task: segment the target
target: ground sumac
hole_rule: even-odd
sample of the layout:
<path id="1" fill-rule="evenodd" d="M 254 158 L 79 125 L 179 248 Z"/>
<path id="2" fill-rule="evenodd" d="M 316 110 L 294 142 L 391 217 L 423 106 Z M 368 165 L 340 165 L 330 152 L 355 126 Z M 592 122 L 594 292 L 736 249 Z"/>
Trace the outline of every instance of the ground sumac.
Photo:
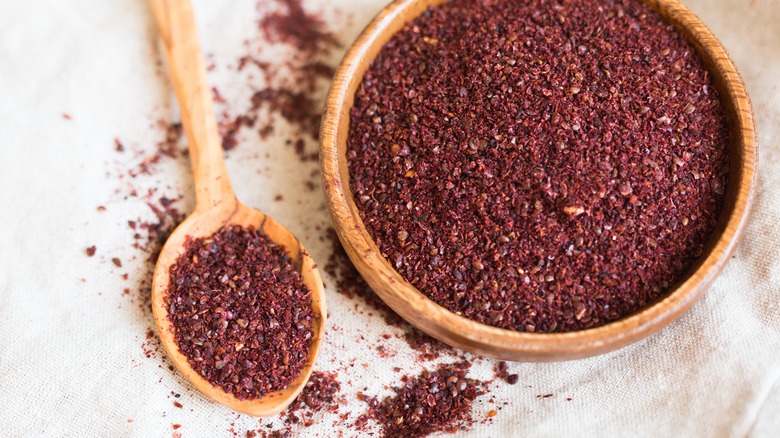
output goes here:
<path id="1" fill-rule="evenodd" d="M 229 225 L 210 237 L 187 240 L 184 252 L 172 267 L 166 303 L 176 343 L 193 368 L 208 381 L 241 399 L 258 398 L 268 392 L 284 388 L 298 376 L 308 357 L 311 345 L 313 316 L 310 293 L 284 250 L 259 231 Z"/>
<path id="2" fill-rule="evenodd" d="M 442 364 L 433 372 L 425 370 L 417 377 L 403 376 L 401 386 L 393 388 L 395 395 L 386 397 L 381 403 L 377 398 L 358 393 L 358 398 L 370 405 L 368 412 L 359 418 L 354 426 L 359 430 L 364 429 L 368 419 L 376 421 L 381 426 L 383 437 L 421 437 L 436 432 L 455 432 L 461 429 L 467 429 L 473 424 L 472 411 L 472 404 L 476 398 L 483 394 L 485 383 L 477 380 L 467 378 L 466 374 L 471 365 L 466 361 L 448 365 Z"/>
<path id="3" fill-rule="evenodd" d="M 347 149 L 351 188 L 364 223 L 386 259 L 405 278 L 434 301 L 462 316 L 494 326 L 528 332 L 572 331 L 602 325 L 647 306 L 682 277 L 702 253 L 717 221 L 727 182 L 729 136 L 723 109 L 709 75 L 693 47 L 649 7 L 635 0 L 546 1 L 454 0 L 428 10 L 393 36 L 370 65 L 354 98 Z"/>

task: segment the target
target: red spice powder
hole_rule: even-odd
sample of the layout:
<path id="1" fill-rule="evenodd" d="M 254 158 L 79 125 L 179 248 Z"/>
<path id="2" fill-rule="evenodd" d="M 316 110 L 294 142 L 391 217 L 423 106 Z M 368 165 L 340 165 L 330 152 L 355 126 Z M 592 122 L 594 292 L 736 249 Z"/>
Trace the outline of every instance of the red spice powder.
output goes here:
<path id="1" fill-rule="evenodd" d="M 258 398 L 268 392 L 284 388 L 298 376 L 308 357 L 311 345 L 313 316 L 310 293 L 284 250 L 258 231 L 229 225 L 210 237 L 187 240 L 184 252 L 171 268 L 170 285 L 166 301 L 176 343 L 193 368 L 208 381 L 241 399 Z"/>
<path id="2" fill-rule="evenodd" d="M 280 115 L 299 130 L 299 132 L 309 134 L 313 139 L 317 139 L 321 119 L 319 102 L 315 101 L 311 96 L 311 92 L 307 90 L 299 90 L 286 87 L 282 88 L 265 88 L 254 93 L 251 99 L 252 105 L 249 113 L 255 113 L 262 108 L 266 108 L 273 113 Z"/>
<path id="3" fill-rule="evenodd" d="M 508 370 L 508 363 L 504 361 L 500 361 L 495 364 L 494 368 L 494 372 L 497 378 L 501 379 L 512 385 L 516 384 L 519 380 L 519 376 L 516 374 L 510 374 Z"/>
<path id="4" fill-rule="evenodd" d="M 379 423 L 384 437 L 418 437 L 441 431 L 453 433 L 467 428 L 474 423 L 471 412 L 471 404 L 476 398 L 484 393 L 484 382 L 467 378 L 466 374 L 471 365 L 465 361 L 450 365 L 440 365 L 436 371 L 430 372 L 426 370 L 416 377 L 403 376 L 402 381 L 403 385 L 394 389 L 396 394 L 380 402 L 375 398 L 359 393 L 358 397 L 369 405 L 369 411 L 358 419 L 355 425 L 358 429 L 365 429 L 369 418 Z"/>
<path id="5" fill-rule="evenodd" d="M 408 325 L 404 334 L 403 338 L 410 348 L 419 352 L 418 359 L 425 361 L 431 361 L 437 359 L 443 354 L 455 354 L 456 350 L 450 346 L 439 341 L 423 333 L 412 326 Z"/>
<path id="6" fill-rule="evenodd" d="M 179 144 L 183 134 L 183 129 L 180 123 L 172 123 L 160 120 L 155 123 L 155 127 L 163 133 L 163 139 L 156 144 L 156 147 L 150 155 L 145 156 L 139 164 L 127 173 L 134 178 L 141 174 L 152 175 L 155 166 L 164 158 L 175 158 L 180 154 L 181 150 Z"/>
<path id="7" fill-rule="evenodd" d="M 176 201 L 166 197 L 160 197 L 157 203 L 149 201 L 147 204 L 148 208 L 153 212 L 156 218 L 155 220 L 142 220 L 140 219 L 128 221 L 128 227 L 134 231 L 133 236 L 134 241 L 133 247 L 142 251 L 147 254 L 147 260 L 152 263 L 156 261 L 160 251 L 170 235 L 173 231 L 185 218 L 185 214 L 177 209 L 174 205 Z"/>
<path id="8" fill-rule="evenodd" d="M 219 121 L 218 126 L 222 141 L 222 148 L 226 151 L 234 149 L 238 144 L 237 135 L 242 127 L 253 127 L 255 124 L 256 116 L 252 115 L 242 115 L 230 120 L 227 115 L 223 114 L 223 119 Z"/>
<path id="9" fill-rule="evenodd" d="M 412 284 L 443 307 L 473 320 L 503 328 L 532 332 L 572 331 L 602 325 L 649 305 L 683 276 L 701 254 L 717 222 L 727 181 L 729 133 L 718 95 L 694 48 L 648 7 L 635 0 L 566 2 L 562 4 L 540 0 L 522 2 L 454 0 L 429 10 L 403 28 L 384 47 L 366 73 L 355 97 L 347 149 L 352 190 L 364 223 L 386 259 Z"/>
<path id="10" fill-rule="evenodd" d="M 245 112 L 233 118 L 225 116 L 220 124 L 223 137 L 223 146 L 230 148 L 235 147 L 237 134 L 245 127 L 255 128 L 262 139 L 273 133 L 280 117 L 292 127 L 294 136 L 306 136 L 313 140 L 318 139 L 324 93 L 335 70 L 328 57 L 332 50 L 340 46 L 336 37 L 330 32 L 317 14 L 306 11 L 299 0 L 277 0 L 258 3 L 258 9 L 265 11 L 257 25 L 263 37 L 259 44 L 248 43 L 248 53 L 237 61 L 239 71 L 252 67 L 259 69 L 265 80 L 264 85 L 252 93 L 250 105 Z M 269 43 L 282 44 L 290 47 L 285 58 L 268 62 L 262 57 Z M 295 150 L 302 161 L 317 161 L 317 153 L 297 146 Z M 305 144 L 299 139 L 298 145 L 315 147 L 317 143 Z"/>
<path id="11" fill-rule="evenodd" d="M 338 42 L 332 34 L 326 31 L 324 23 L 318 16 L 305 11 L 300 0 L 279 0 L 275 2 L 278 10 L 264 16 L 259 23 L 268 41 L 275 42 L 282 42 L 292 45 L 303 55 L 323 52 L 334 46 L 339 46 Z"/>
<path id="12" fill-rule="evenodd" d="M 309 380 L 299 396 L 293 402 L 281 415 L 286 426 L 289 427 L 296 424 L 300 424 L 305 427 L 309 427 L 315 423 L 314 415 L 318 412 L 322 410 L 333 413 L 338 412 L 340 398 L 339 400 L 338 396 L 341 386 L 337 379 L 338 373 L 331 373 L 315 371 L 311 375 Z"/>

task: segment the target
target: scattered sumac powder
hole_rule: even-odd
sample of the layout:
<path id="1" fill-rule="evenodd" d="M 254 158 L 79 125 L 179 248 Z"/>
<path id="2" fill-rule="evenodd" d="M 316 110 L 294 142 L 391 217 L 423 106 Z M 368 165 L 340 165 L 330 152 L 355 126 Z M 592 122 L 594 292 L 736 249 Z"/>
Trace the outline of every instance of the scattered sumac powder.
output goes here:
<path id="1" fill-rule="evenodd" d="M 471 365 L 467 362 L 461 362 L 449 365 L 441 365 L 433 373 L 425 369 L 419 376 L 411 378 L 405 375 L 402 379 L 403 385 L 394 389 L 396 394 L 380 402 L 375 398 L 358 393 L 358 398 L 369 404 L 369 411 L 357 420 L 356 427 L 360 428 L 364 427 L 367 419 L 373 419 L 379 423 L 384 437 L 418 437 L 441 431 L 452 432 L 469 427 L 473 422 L 471 414 L 471 404 L 476 398 L 484 393 L 484 382 L 467 378 L 466 374 Z"/>
<path id="2" fill-rule="evenodd" d="M 302 391 L 298 396 L 283 413 L 284 422 L 287 426 L 300 423 L 306 427 L 311 426 L 314 422 L 311 415 L 323 409 L 330 412 L 336 412 L 338 409 L 337 396 L 341 388 L 337 373 L 323 372 L 315 371 L 311 375 L 307 383 Z"/>
<path id="3" fill-rule="evenodd" d="M 414 327 L 408 326 L 405 330 L 403 337 L 404 340 L 410 348 L 418 352 L 418 360 L 430 361 L 438 359 L 443 354 L 452 354 L 456 352 L 452 347 L 437 340 L 423 333 Z"/>
<path id="4" fill-rule="evenodd" d="M 516 384 L 519 380 L 519 376 L 516 374 L 509 374 L 507 361 L 500 361 L 495 364 L 494 368 L 494 372 L 497 378 L 501 379 L 512 385 Z"/>
<path id="5" fill-rule="evenodd" d="M 363 221 L 383 254 L 401 275 L 441 306 L 473 320 L 502 328 L 531 332 L 571 331 L 602 325 L 649 305 L 683 276 L 701 254 L 715 226 L 727 182 L 729 133 L 717 92 L 695 49 L 648 7 L 635 0 L 584 0 L 579 2 L 455 0 L 430 9 L 401 29 L 383 48 L 366 73 L 354 99 L 347 150 L 351 187 Z"/>
<path id="6" fill-rule="evenodd" d="M 257 9 L 263 13 L 257 24 L 260 35 L 254 43 L 247 42 L 247 53 L 237 60 L 237 71 L 261 72 L 263 81 L 258 83 L 251 81 L 250 86 L 253 91 L 248 108 L 234 118 L 224 113 L 220 124 L 224 145 L 232 149 L 237 143 L 237 135 L 244 127 L 253 128 L 263 140 L 279 129 L 281 120 L 287 121 L 292 138 L 286 144 L 293 145 L 300 161 L 317 162 L 318 154 L 305 146 L 314 146 L 318 138 L 322 107 L 326 90 L 335 71 L 331 54 L 340 44 L 335 34 L 330 31 L 322 18 L 322 11 L 305 10 L 301 0 L 266 0 L 257 2 Z M 267 56 L 269 45 L 284 46 L 284 56 L 271 58 Z"/>
<path id="7" fill-rule="evenodd" d="M 174 205 L 176 201 L 163 197 L 155 202 L 150 196 L 156 190 L 151 190 L 145 197 L 147 206 L 155 216 L 155 220 L 143 220 L 139 218 L 135 220 L 128 220 L 127 224 L 129 229 L 133 232 L 133 248 L 140 250 L 147 254 L 147 261 L 152 262 L 156 261 L 160 251 L 165 242 L 176 227 L 183 221 L 185 214 L 178 208 Z"/>
<path id="8" fill-rule="evenodd" d="M 170 284 L 166 301 L 176 343 L 193 368 L 208 381 L 241 399 L 258 398 L 268 392 L 284 388 L 298 376 L 308 357 L 312 339 L 312 312 L 310 293 L 283 248 L 276 245 L 260 232 L 229 225 L 208 238 L 189 239 L 185 245 L 185 251 L 171 268 Z"/>
<path id="9" fill-rule="evenodd" d="M 304 10 L 301 0 L 276 0 L 276 4 L 281 9 L 266 15 L 258 22 L 269 42 L 283 42 L 293 46 L 304 55 L 309 55 L 327 50 L 339 44 L 334 35 L 326 30 L 326 26 L 319 15 Z"/>

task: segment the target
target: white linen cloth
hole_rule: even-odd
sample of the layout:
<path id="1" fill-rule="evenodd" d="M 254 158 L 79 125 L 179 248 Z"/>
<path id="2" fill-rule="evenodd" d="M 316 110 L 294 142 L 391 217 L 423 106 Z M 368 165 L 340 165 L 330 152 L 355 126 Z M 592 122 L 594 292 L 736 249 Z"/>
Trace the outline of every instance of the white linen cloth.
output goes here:
<path id="1" fill-rule="evenodd" d="M 179 433 L 185 437 L 244 436 L 246 430 L 282 427 L 279 419 L 257 419 L 236 413 L 201 396 L 177 372 L 168 370 L 163 351 L 143 353 L 155 343 L 145 339 L 153 320 L 141 301 L 139 282 L 150 275 L 145 253 L 134 250 L 127 219 L 154 217 L 142 198 L 129 196 L 130 185 L 142 192 L 158 186 L 158 196 L 185 195 L 177 205 L 187 212 L 194 206 L 187 157 L 159 162 L 158 172 L 128 182 L 127 171 L 153 151 L 160 132 L 151 127 L 153 119 L 175 120 L 170 89 L 160 65 L 155 30 L 147 4 L 142 0 L 54 0 L 22 1 L 0 0 L 0 437 L 61 436 L 161 437 Z M 619 436 L 780 437 L 780 120 L 780 0 L 685 0 L 722 40 L 743 74 L 753 100 L 760 134 L 760 173 L 753 213 L 733 259 L 704 298 L 678 321 L 654 336 L 609 354 L 572 362 L 543 364 L 510 363 L 510 372 L 521 376 L 518 385 L 496 384 L 474 404 L 474 417 L 481 420 L 491 408 L 503 406 L 490 424 L 476 424 L 465 436 Z M 292 431 L 303 436 L 359 435 L 348 427 L 367 407 L 354 396 L 359 391 L 384 397 L 400 379 L 393 366 L 413 375 L 434 364 L 415 362 L 416 353 L 395 336 L 383 341 L 382 334 L 400 332 L 366 309 L 364 303 L 336 293 L 334 280 L 325 275 L 330 319 L 318 370 L 338 370 L 347 421 L 327 412 L 316 413 L 313 426 Z M 284 141 L 284 126 L 266 140 L 244 133 L 239 146 L 228 154 L 227 164 L 239 198 L 284 223 L 303 240 L 321 266 L 329 259 L 330 243 L 319 238 L 330 224 L 321 190 L 306 190 L 304 182 L 317 163 L 301 163 Z M 228 66 L 243 53 L 243 41 L 258 35 L 255 1 L 194 1 L 204 49 L 216 67 L 208 77 L 235 110 L 246 104 L 251 92 Z M 336 60 L 385 2 L 381 0 L 310 1 L 305 2 L 307 9 L 317 11 L 346 46 L 332 54 Z M 476 362 L 469 375 L 490 380 L 495 360 L 470 358 Z M 394 357 L 382 360 L 373 348 L 382 343 Z M 121 138 L 127 149 L 122 155 L 114 150 L 114 138 Z M 85 256 L 85 247 L 97 245 L 95 257 Z M 113 256 L 122 259 L 122 269 L 111 264 Z"/>

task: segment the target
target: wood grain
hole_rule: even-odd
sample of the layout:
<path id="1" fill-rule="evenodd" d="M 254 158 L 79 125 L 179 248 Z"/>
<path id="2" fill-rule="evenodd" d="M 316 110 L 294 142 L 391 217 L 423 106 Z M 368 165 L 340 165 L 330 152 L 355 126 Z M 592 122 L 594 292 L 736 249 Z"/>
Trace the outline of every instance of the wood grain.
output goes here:
<path id="1" fill-rule="evenodd" d="M 206 396 L 237 411 L 256 416 L 268 416 L 276 414 L 288 406 L 302 390 L 310 376 L 324 336 L 326 311 L 322 280 L 315 263 L 299 241 L 285 227 L 269 217 L 240 203 L 233 192 L 224 163 L 221 142 L 212 105 L 211 90 L 206 80 L 206 74 L 192 8 L 188 0 L 151 0 L 152 8 L 157 21 L 172 83 L 179 104 L 183 127 L 188 141 L 196 195 L 196 210 L 173 233 L 164 245 L 155 267 L 152 290 L 152 309 L 159 336 L 172 362 L 187 379 Z M 259 229 L 274 242 L 284 248 L 301 274 L 304 283 L 311 293 L 314 316 L 312 324 L 313 338 L 309 357 L 298 378 L 285 389 L 269 393 L 258 399 L 241 400 L 208 382 L 190 367 L 186 357 L 181 354 L 174 340 L 165 302 L 170 276 L 170 267 L 183 252 L 186 239 L 210 236 L 227 224 Z"/>
<path id="2" fill-rule="evenodd" d="M 363 224 L 351 193 L 346 155 L 346 142 L 349 129 L 349 115 L 355 93 L 366 70 L 381 48 L 406 22 L 418 16 L 431 5 L 440 4 L 443 0 L 395 0 L 370 23 L 347 53 L 336 75 L 327 100 L 322 124 L 320 161 L 326 198 L 339 237 L 353 263 L 374 291 L 397 313 L 422 331 L 448 344 L 474 353 L 513 361 L 553 361 L 577 359 L 607 352 L 637 341 L 669 325 L 693 305 L 711 285 L 727 263 L 746 222 L 755 189 L 758 153 L 755 122 L 751 103 L 741 76 L 725 49 L 699 18 L 676 0 L 646 0 L 647 4 L 658 12 L 695 46 L 712 74 L 726 111 L 731 134 L 729 183 L 720 221 L 703 255 L 684 278 L 654 304 L 630 316 L 600 327 L 568 333 L 528 333 L 501 329 L 478 323 L 454 314 L 429 299 L 399 275 L 383 257 Z"/>

